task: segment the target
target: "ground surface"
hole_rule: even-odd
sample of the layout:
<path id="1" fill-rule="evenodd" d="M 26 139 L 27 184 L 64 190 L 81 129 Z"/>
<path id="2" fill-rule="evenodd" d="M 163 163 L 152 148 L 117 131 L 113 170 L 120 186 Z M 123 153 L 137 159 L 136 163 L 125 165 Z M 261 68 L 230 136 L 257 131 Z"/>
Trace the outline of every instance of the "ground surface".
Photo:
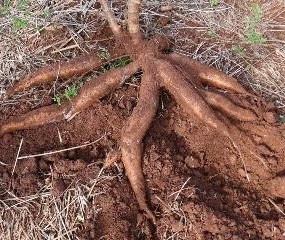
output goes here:
<path id="1" fill-rule="evenodd" d="M 101 172 L 102 167 L 108 153 L 116 148 L 122 126 L 136 104 L 139 85 L 139 77 L 129 80 L 122 88 L 104 98 L 68 122 L 51 124 L 34 129 L 9 134 L 0 139 L 0 198 L 1 214 L 0 225 L 1 229 L 0 238 L 7 239 L 44 239 L 207 239 L 285 239 L 285 201 L 277 195 L 266 195 L 262 187 L 265 181 L 279 173 L 280 179 L 284 174 L 285 152 L 284 148 L 285 128 L 283 124 L 262 124 L 256 125 L 234 123 L 246 132 L 242 135 L 244 160 L 247 167 L 247 172 L 230 142 L 212 129 L 202 124 L 195 117 L 187 115 L 175 103 L 168 93 L 163 93 L 160 102 L 160 109 L 144 141 L 143 166 L 151 203 L 158 220 L 156 233 L 147 225 L 139 211 L 134 195 L 124 174 L 121 163 Z M 0 124 L 10 117 L 24 113 L 38 105 L 45 105 L 53 103 L 54 93 L 63 89 L 72 81 L 77 82 L 78 78 L 67 81 L 58 80 L 55 85 L 38 88 L 1 104 Z M 68 31 L 64 28 L 59 31 L 52 29 L 43 32 L 36 42 L 29 45 L 34 50 L 56 43 L 66 36 Z M 89 36 L 97 47 L 108 49 L 111 44 L 108 32 L 104 29 Z M 92 142 L 99 139 L 96 143 L 76 149 L 44 156 L 29 157 L 15 161 L 17 157 L 55 151 Z M 239 68 L 219 56 L 215 60 L 218 66 L 223 66 L 226 70 Z M 260 140 L 258 133 L 272 128 L 265 146 Z M 200 42 L 199 34 L 182 31 L 193 42 Z M 48 50 L 48 56 L 53 56 L 52 61 L 66 57 Z M 247 133 L 253 134 L 257 147 L 251 145 Z M 94 72 L 80 80 L 86 81 L 99 74 Z M 243 70 L 235 70 L 245 80 L 248 74 Z M 278 100 L 281 108 L 282 96 L 277 94 L 271 97 Z M 256 150 L 263 158 L 258 160 L 251 152 Z M 169 24 L 160 17 L 158 24 Z M 206 55 L 198 54 L 193 53 L 198 59 Z M 210 38 L 205 42 L 210 45 L 214 39 Z M 45 56 L 40 64 L 32 63 L 36 66 L 44 64 Z M 72 54 L 82 51 L 76 47 Z M 24 66 L 20 66 L 21 71 L 27 71 Z M 192 49 L 199 49 L 194 43 Z M 3 89 L 9 86 L 3 82 Z M 79 45 L 87 48 L 82 41 Z M 70 58 L 71 54 L 62 50 Z M 98 46 L 97 39 L 102 40 Z M 24 73 L 19 71 L 15 76 Z M 63 47 L 74 46 L 68 44 Z M 282 180 L 280 188 L 282 193 Z"/>

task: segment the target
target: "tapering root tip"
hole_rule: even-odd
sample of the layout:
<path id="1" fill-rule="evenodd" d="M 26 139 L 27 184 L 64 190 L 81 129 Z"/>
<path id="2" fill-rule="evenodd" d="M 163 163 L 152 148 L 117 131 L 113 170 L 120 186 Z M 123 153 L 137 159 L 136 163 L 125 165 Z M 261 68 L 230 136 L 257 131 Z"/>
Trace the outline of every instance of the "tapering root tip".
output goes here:
<path id="1" fill-rule="evenodd" d="M 151 210 L 147 208 L 148 209 L 142 209 L 144 212 L 145 217 L 149 220 L 155 225 L 157 224 L 156 218 L 152 211 Z"/>

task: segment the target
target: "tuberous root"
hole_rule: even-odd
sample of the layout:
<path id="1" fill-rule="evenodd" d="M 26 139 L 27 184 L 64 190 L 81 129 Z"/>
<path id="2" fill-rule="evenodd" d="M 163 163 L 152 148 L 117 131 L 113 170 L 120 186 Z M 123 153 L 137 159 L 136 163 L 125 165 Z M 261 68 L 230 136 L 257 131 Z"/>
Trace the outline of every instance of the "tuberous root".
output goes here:
<path id="1" fill-rule="evenodd" d="M 154 223 L 156 222 L 155 217 L 152 212 L 149 208 L 147 202 L 145 185 L 144 178 L 141 161 L 143 148 L 142 141 L 155 115 L 158 105 L 158 89 L 159 87 L 153 74 L 150 65 L 145 70 L 143 76 L 139 94 L 139 100 L 131 115 L 122 131 L 121 138 L 121 144 L 122 160 L 129 180 L 141 210 L 145 213 L 146 217 L 150 219 Z"/>
<path id="2" fill-rule="evenodd" d="M 60 62 L 51 66 L 43 67 L 27 76 L 21 80 L 13 87 L 7 92 L 6 96 L 9 97 L 18 92 L 26 90 L 33 86 L 50 82 L 58 78 L 68 78 L 73 76 L 85 74 L 91 70 L 99 68 L 102 64 L 107 63 L 99 57 L 96 53 L 92 53 L 85 56 L 79 57 L 72 60 L 68 62 Z M 125 54 L 126 53 L 122 51 L 121 53 L 114 54 L 110 53 L 110 59 L 116 58 Z"/>
<path id="3" fill-rule="evenodd" d="M 202 90 L 199 91 L 207 102 L 209 104 L 214 108 L 225 114 L 229 117 L 236 120 L 241 121 L 254 121 L 258 120 L 258 118 L 255 113 L 247 109 L 238 106 L 232 102 L 232 101 L 225 97 L 220 94 L 215 93 L 210 91 Z"/>
<path id="4" fill-rule="evenodd" d="M 88 82 L 85 86 L 81 88 L 79 93 L 72 101 L 64 103 L 60 106 L 56 106 L 54 105 L 40 108 L 32 111 L 19 117 L 13 118 L 5 123 L 0 127 L 0 137 L 7 133 L 19 130 L 27 129 L 36 127 L 48 123 L 60 121 L 64 119 L 68 119 L 72 116 L 88 107 L 92 104 L 97 100 L 120 86 L 122 81 L 138 71 L 139 67 L 138 62 L 134 62 L 121 69 L 116 69 L 98 78 L 93 81 Z"/>
<path id="5" fill-rule="evenodd" d="M 170 54 L 165 58 L 175 65 L 178 66 L 184 71 L 191 76 L 197 78 L 202 82 L 211 86 L 217 87 L 218 88 L 225 89 L 238 93 L 248 94 L 246 90 L 241 86 L 235 78 L 231 77 L 220 71 L 216 69 L 210 67 L 206 65 L 202 64 L 195 60 L 177 53 L 172 53 Z"/>
<path id="6" fill-rule="evenodd" d="M 185 111 L 190 114 L 194 114 L 200 119 L 214 128 L 222 132 L 223 135 L 228 136 L 230 135 L 227 127 L 222 121 L 218 119 L 213 111 L 207 103 L 194 87 L 187 81 L 184 77 L 173 65 L 166 61 L 162 60 L 156 60 L 155 63 L 160 79 L 161 86 L 165 87 L 174 97 L 178 104 L 182 106 Z"/>

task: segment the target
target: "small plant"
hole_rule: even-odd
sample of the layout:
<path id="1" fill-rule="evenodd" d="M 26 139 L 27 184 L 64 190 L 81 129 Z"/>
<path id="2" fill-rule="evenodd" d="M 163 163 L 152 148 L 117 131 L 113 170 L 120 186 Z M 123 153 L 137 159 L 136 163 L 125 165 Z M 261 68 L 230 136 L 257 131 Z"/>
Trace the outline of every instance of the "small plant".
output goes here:
<path id="1" fill-rule="evenodd" d="M 258 32 L 255 28 L 250 28 L 246 30 L 245 33 L 246 38 L 249 43 L 257 45 L 258 44 L 262 44 L 266 42 L 266 38 L 263 37 L 262 33 Z"/>
<path id="2" fill-rule="evenodd" d="M 245 56 L 246 52 L 247 51 L 238 45 L 232 45 L 231 50 L 233 52 L 241 56 Z"/>
<path id="3" fill-rule="evenodd" d="M 100 59 L 106 61 L 110 60 L 110 52 L 109 54 L 108 50 L 104 49 L 100 51 L 97 53 L 97 54 Z"/>
<path id="4" fill-rule="evenodd" d="M 79 89 L 77 85 L 74 84 L 70 86 L 66 89 L 65 89 L 64 93 L 64 97 L 68 100 L 71 100 L 74 96 L 78 95 L 78 89 Z"/>
<path id="5" fill-rule="evenodd" d="M 261 21 L 262 17 L 262 10 L 260 6 L 259 5 L 255 5 L 251 7 L 250 10 L 251 15 L 248 17 L 247 18 L 246 22 L 246 27 L 244 33 L 245 36 L 248 43 L 256 45 L 257 44 L 262 44 L 266 42 L 266 38 L 263 37 L 262 33 L 260 33 L 257 29 L 258 25 Z"/>
<path id="6" fill-rule="evenodd" d="M 31 0 L 19 0 L 17 6 L 18 9 L 24 11 L 22 10 L 26 10 L 29 5 L 31 4 Z"/>
<path id="7" fill-rule="evenodd" d="M 29 24 L 29 23 L 27 19 L 25 19 L 18 17 L 13 17 L 12 21 L 12 25 L 13 29 L 18 30 L 22 30 L 20 29 L 27 28 Z"/>
<path id="8" fill-rule="evenodd" d="M 58 105 L 60 106 L 61 105 L 63 100 L 66 99 L 70 101 L 73 97 L 77 96 L 78 94 L 79 89 L 83 86 L 83 82 L 79 82 L 78 84 L 73 84 L 65 89 L 63 94 L 56 94 L 53 98 L 53 102 Z"/>
<path id="9" fill-rule="evenodd" d="M 4 0 L 3 5 L 4 6 L 0 7 L 0 15 L 5 15 L 9 14 L 12 6 L 12 4 L 10 0 Z"/>
<path id="10" fill-rule="evenodd" d="M 58 95 L 55 95 L 53 99 L 54 103 L 58 105 L 59 106 L 60 106 L 62 101 L 62 96 L 60 94 L 56 94 Z"/>
<path id="11" fill-rule="evenodd" d="M 47 10 L 44 10 L 41 14 L 42 17 L 46 19 L 50 17 L 51 16 L 51 12 Z"/>
<path id="12" fill-rule="evenodd" d="M 253 23 L 256 24 L 260 23 L 261 22 L 262 10 L 260 6 L 258 5 L 256 5 L 250 8 L 252 14 L 249 18 L 248 21 Z"/>
<path id="13" fill-rule="evenodd" d="M 216 34 L 217 33 L 213 30 L 209 29 L 209 31 L 208 29 L 206 33 L 208 37 L 214 37 Z"/>
<path id="14" fill-rule="evenodd" d="M 123 67 L 127 65 L 131 62 L 131 58 L 129 56 L 125 56 L 125 57 L 120 58 L 113 61 L 101 67 L 100 72 L 105 73 L 115 68 Z"/>
<path id="15" fill-rule="evenodd" d="M 220 0 L 210 0 L 210 3 L 211 7 L 215 7 L 219 5 L 220 4 Z"/>

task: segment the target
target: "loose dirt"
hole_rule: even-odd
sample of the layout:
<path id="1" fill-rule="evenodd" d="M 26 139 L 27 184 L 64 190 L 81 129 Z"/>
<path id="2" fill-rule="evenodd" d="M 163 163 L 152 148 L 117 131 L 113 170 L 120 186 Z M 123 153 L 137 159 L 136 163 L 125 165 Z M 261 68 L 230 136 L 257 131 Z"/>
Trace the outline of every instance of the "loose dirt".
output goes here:
<path id="1" fill-rule="evenodd" d="M 148 225 L 139 211 L 135 198 L 126 178 L 122 173 L 121 162 L 105 171 L 120 176 L 107 183 L 107 191 L 96 199 L 96 203 L 101 209 L 97 215 L 84 222 L 75 233 L 83 239 L 284 239 L 285 225 L 284 215 L 277 208 L 282 211 L 285 207 L 284 196 L 284 172 L 285 150 L 284 146 L 285 128 L 275 123 L 233 123 L 234 128 L 243 129 L 239 133 L 243 148 L 244 163 L 228 140 L 192 116 L 186 115 L 167 93 L 163 93 L 160 104 L 160 109 L 144 141 L 143 165 L 150 201 L 157 218 L 156 231 Z M 0 161 L 8 165 L 0 165 L 0 177 L 16 195 L 23 196 L 35 193 L 44 185 L 51 171 L 53 194 L 58 196 L 76 181 L 85 182 L 97 176 L 108 153 L 116 148 L 123 125 L 136 103 L 138 88 L 131 85 L 125 85 L 121 89 L 102 99 L 91 107 L 77 115 L 69 122 L 54 123 L 34 129 L 20 131 L 6 135 L 0 139 Z M 20 156 L 57 150 L 79 145 L 96 140 L 106 134 L 102 141 L 86 147 L 61 153 L 18 160 L 13 176 L 12 171 L 21 138 L 23 140 Z M 1 123 L 9 117 L 30 111 L 26 103 L 19 103 L 11 107 L 4 108 L 0 117 Z M 51 98 L 46 96 L 45 103 L 51 103 Z M 269 180 L 274 177 L 275 185 Z M 60 142 L 58 131 L 62 137 Z M 272 121 L 272 115 L 267 114 Z M 2 194 L 1 199 L 6 197 Z"/>

